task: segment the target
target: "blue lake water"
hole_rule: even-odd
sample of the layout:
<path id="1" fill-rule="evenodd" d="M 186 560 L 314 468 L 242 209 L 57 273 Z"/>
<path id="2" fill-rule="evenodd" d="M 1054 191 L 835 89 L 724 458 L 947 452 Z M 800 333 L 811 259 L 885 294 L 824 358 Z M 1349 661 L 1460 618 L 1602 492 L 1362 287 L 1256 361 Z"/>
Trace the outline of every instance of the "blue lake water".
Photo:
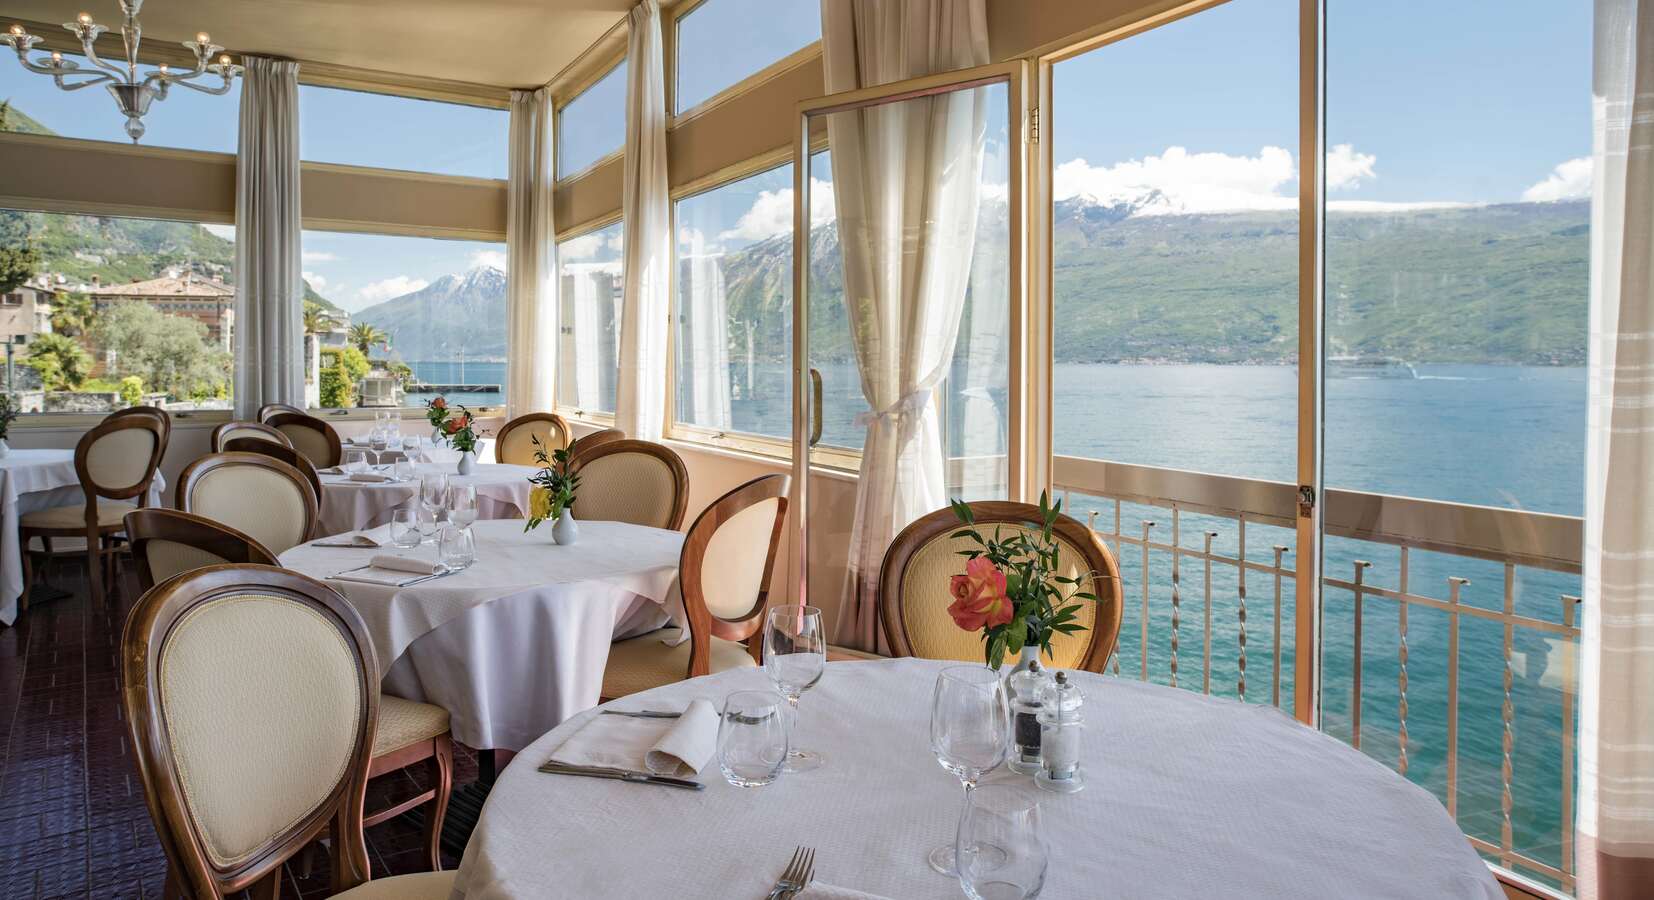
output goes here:
<path id="1" fill-rule="evenodd" d="M 445 394 L 449 402 L 473 406 L 499 406 L 505 403 L 504 393 L 506 364 L 498 362 L 470 362 L 423 361 L 409 363 L 418 381 L 433 384 L 483 384 L 500 385 L 501 391 L 494 393 L 467 393 L 451 392 Z M 421 405 L 437 395 L 411 392 L 406 395 L 406 405 Z"/>

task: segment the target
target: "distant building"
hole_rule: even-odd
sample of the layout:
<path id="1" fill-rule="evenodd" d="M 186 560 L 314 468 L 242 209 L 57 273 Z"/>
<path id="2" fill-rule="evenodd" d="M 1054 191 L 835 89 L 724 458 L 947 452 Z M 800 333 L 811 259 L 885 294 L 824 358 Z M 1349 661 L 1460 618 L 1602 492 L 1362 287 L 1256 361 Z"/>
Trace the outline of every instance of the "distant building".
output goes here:
<path id="1" fill-rule="evenodd" d="M 28 283 L 0 295 L 0 341 L 11 343 L 14 348 L 22 348 L 37 334 L 50 333 L 52 309 L 51 302 L 55 294 L 50 288 L 44 287 L 37 281 Z"/>
<path id="2" fill-rule="evenodd" d="M 191 271 L 148 280 L 118 285 L 100 286 L 94 283 L 90 291 L 96 310 L 102 311 L 120 303 L 136 301 L 148 304 L 164 314 L 187 317 L 202 323 L 206 327 L 209 342 L 225 352 L 232 352 L 234 336 L 235 297 L 234 288 L 216 278 L 208 279 Z"/>

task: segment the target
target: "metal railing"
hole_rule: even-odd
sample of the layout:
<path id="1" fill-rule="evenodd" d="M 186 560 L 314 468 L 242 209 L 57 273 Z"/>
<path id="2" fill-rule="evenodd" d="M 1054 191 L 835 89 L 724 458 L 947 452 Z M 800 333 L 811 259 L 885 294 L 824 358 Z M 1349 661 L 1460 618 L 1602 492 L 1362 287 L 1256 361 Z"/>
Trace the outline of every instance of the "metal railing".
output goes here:
<path id="1" fill-rule="evenodd" d="M 1572 892 L 1576 697 L 1581 520 L 1573 517 L 1331 489 L 1324 496 L 1325 554 L 1322 583 L 1322 727 L 1436 793 L 1475 847 L 1496 864 Z M 1291 540 L 1297 497 L 1292 484 L 1057 456 L 1052 481 L 1068 512 L 1084 521 L 1113 549 L 1123 571 L 1122 597 L 1137 628 L 1124 628 L 1110 671 L 1255 703 L 1266 697 L 1247 676 L 1262 649 L 1269 655 L 1268 703 L 1281 707 L 1283 678 L 1290 677 L 1291 634 L 1283 635 L 1284 605 L 1294 602 Z M 1253 643 L 1257 588 L 1263 588 L 1273 615 L 1266 649 Z M 1471 603 L 1465 593 L 1473 574 L 1502 582 L 1498 603 Z M 1199 621 L 1189 623 L 1191 565 L 1198 567 Z M 1199 658 L 1184 643 L 1190 628 L 1198 629 Z M 1373 562 L 1377 553 L 1393 554 L 1394 568 Z M 1440 712 L 1442 721 L 1419 722 L 1420 711 Z M 1215 665 L 1235 675 L 1214 685 Z M 1438 597 L 1422 586 L 1428 580 L 1442 586 Z M 1394 622 L 1393 630 L 1370 624 L 1383 618 Z"/>

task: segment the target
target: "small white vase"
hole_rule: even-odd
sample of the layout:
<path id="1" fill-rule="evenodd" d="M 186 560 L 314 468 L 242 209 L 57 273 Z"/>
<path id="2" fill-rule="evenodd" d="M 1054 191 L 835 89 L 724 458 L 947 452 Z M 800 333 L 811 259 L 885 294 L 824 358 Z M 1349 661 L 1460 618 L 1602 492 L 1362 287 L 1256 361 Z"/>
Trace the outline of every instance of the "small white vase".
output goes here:
<path id="1" fill-rule="evenodd" d="M 0 438 L 0 458 L 5 458 L 9 453 L 10 448 L 4 438 Z"/>
<path id="2" fill-rule="evenodd" d="M 459 475 L 470 475 L 474 473 L 477 465 L 475 451 L 466 451 L 462 453 L 459 461 L 457 470 Z"/>
<path id="3" fill-rule="evenodd" d="M 552 536 L 555 543 L 560 546 L 567 546 L 575 544 L 578 538 L 578 527 L 570 510 L 564 509 L 556 520 L 552 530 Z"/>
<path id="4" fill-rule="evenodd" d="M 433 447 L 440 446 L 445 442 L 445 435 L 440 427 L 434 427 L 431 439 Z"/>

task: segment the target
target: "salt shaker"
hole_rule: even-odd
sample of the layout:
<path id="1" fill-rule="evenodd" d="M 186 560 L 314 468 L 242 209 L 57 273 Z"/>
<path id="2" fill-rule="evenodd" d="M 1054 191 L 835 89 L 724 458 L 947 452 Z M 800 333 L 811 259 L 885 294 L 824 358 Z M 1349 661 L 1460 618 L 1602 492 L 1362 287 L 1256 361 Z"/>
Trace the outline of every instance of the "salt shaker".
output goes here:
<path id="1" fill-rule="evenodd" d="M 1080 763 L 1083 693 L 1069 681 L 1065 672 L 1057 672 L 1054 681 L 1047 684 L 1043 692 L 1038 718 L 1041 728 L 1040 754 L 1041 764 L 1035 778 L 1037 785 L 1047 790 L 1064 793 L 1079 792 L 1085 785 Z"/>
<path id="2" fill-rule="evenodd" d="M 1044 701 L 1044 694 L 1051 680 L 1049 674 L 1035 659 L 1024 669 L 1012 673 L 1007 680 L 1013 723 L 1013 752 L 1007 765 L 1011 770 L 1024 775 L 1035 775 L 1041 768 L 1041 726 L 1037 717 Z"/>

